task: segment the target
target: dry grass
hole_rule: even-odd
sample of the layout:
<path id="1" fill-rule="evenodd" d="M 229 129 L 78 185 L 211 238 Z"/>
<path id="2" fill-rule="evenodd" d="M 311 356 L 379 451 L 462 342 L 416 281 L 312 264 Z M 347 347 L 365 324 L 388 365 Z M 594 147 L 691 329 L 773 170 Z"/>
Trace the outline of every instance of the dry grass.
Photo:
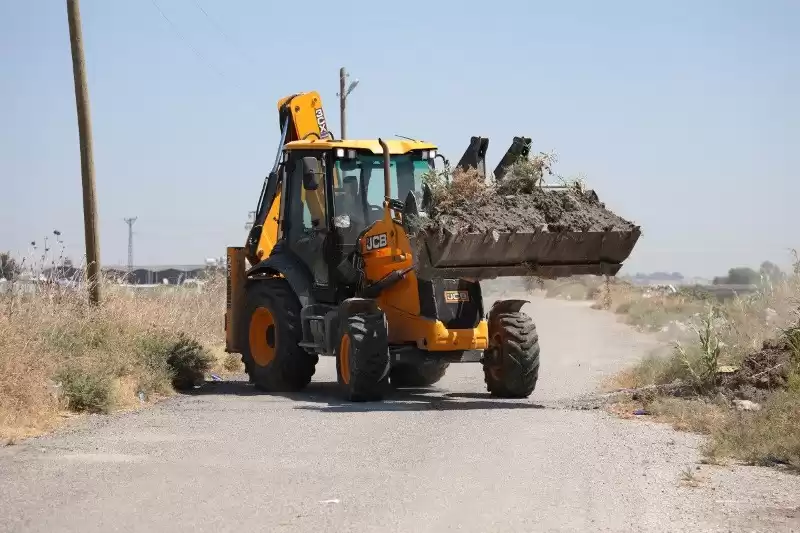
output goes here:
<path id="1" fill-rule="evenodd" d="M 681 472 L 680 477 L 680 484 L 683 486 L 695 488 L 699 487 L 708 481 L 707 479 L 699 475 L 697 471 L 699 468 L 699 466 L 694 469 L 690 466 L 686 466 Z"/>
<path id="2" fill-rule="evenodd" d="M 224 279 L 214 278 L 201 289 L 169 286 L 152 289 L 132 289 L 106 283 L 103 288 L 103 304 L 97 307 L 88 304 L 84 293 L 47 284 L 40 285 L 34 294 L 0 294 L 0 436 L 11 438 L 37 433 L 52 428 L 63 408 L 78 411 L 105 412 L 138 404 L 142 393 L 148 401 L 171 394 L 176 380 L 186 375 L 193 376 L 213 365 L 221 369 L 236 368 L 225 355 L 218 355 L 223 341 Z"/>
<path id="3" fill-rule="evenodd" d="M 49 386 L 49 378 L 51 374 L 51 362 L 40 356 L 32 342 L 15 327 L 10 327 L 6 316 L 0 314 L 0 441 L 4 438 L 14 440 L 50 429 L 56 420 L 59 406 L 54 394 L 55 390 Z"/>
<path id="4" fill-rule="evenodd" d="M 477 169 L 471 167 L 467 169 L 457 168 L 453 170 L 447 169 L 441 172 L 431 172 L 425 175 L 424 179 L 431 191 L 432 215 L 438 216 L 444 214 L 450 214 L 463 206 L 480 202 L 482 198 L 487 197 L 492 193 L 489 185 L 485 179 L 481 177 Z"/>
<path id="5" fill-rule="evenodd" d="M 792 391 L 783 391 L 775 394 L 763 405 L 761 410 L 753 412 L 730 412 L 724 423 L 714 428 L 712 438 L 704 450 L 709 456 L 718 460 L 727 457 L 732 457 L 754 465 L 783 464 L 800 471 L 800 393 Z"/>
<path id="6" fill-rule="evenodd" d="M 615 306 L 614 311 L 619 314 L 625 315 L 624 319 L 626 323 L 646 331 L 660 331 L 671 323 L 681 322 L 685 323 L 692 317 L 702 312 L 705 306 L 704 302 L 690 299 L 682 296 L 658 295 L 650 298 L 634 300 Z"/>
<path id="7" fill-rule="evenodd" d="M 729 409 L 723 400 L 704 399 L 700 398 L 686 399 L 663 397 L 654 400 L 650 406 L 650 410 L 656 421 L 670 423 L 675 430 L 704 434 L 710 434 L 723 426 L 726 422 L 729 415 Z"/>
<path id="8" fill-rule="evenodd" d="M 795 274 L 782 282 L 765 286 L 762 290 L 750 295 L 733 299 L 725 303 L 720 310 L 726 321 L 719 332 L 731 360 L 736 363 L 740 362 L 749 354 L 760 349 L 764 341 L 774 338 L 786 327 L 797 323 L 800 304 L 800 274 Z"/>
<path id="9" fill-rule="evenodd" d="M 659 331 L 673 322 L 686 322 L 703 311 L 707 301 L 690 292 L 681 292 L 675 293 L 661 292 L 635 286 L 620 280 L 613 279 L 606 283 L 601 284 L 593 294 L 595 300 L 594 309 L 612 311 L 621 316 L 626 323 L 645 331 Z"/>
<path id="10" fill-rule="evenodd" d="M 458 209 L 470 205 L 479 205 L 487 199 L 500 195 L 532 194 L 544 181 L 545 175 L 553 175 L 552 166 L 557 160 L 555 153 L 538 153 L 519 160 L 512 164 L 503 180 L 498 183 L 489 178 L 481 177 L 477 169 L 473 167 L 465 168 L 445 168 L 441 171 L 431 171 L 422 178 L 431 191 L 431 218 L 456 213 Z M 572 180 L 573 186 L 583 186 L 582 180 Z M 561 179 L 566 185 L 568 180 Z"/>
<path id="11" fill-rule="evenodd" d="M 634 389 L 656 385 L 668 385 L 678 380 L 682 381 L 688 379 L 688 372 L 682 363 L 681 356 L 678 352 L 670 349 L 659 348 L 651 352 L 636 364 L 626 368 L 609 378 L 605 387 L 607 390 L 626 389 Z"/>
<path id="12" fill-rule="evenodd" d="M 760 291 L 716 305 L 713 314 L 704 315 L 694 342 L 682 345 L 670 352 L 649 355 L 636 365 L 618 374 L 609 385 L 628 389 L 657 386 L 646 391 L 665 391 L 664 385 L 682 383 L 691 387 L 695 394 L 691 399 L 653 395 L 646 398 L 647 407 L 656 419 L 670 423 L 678 429 L 698 432 L 711 436 L 704 452 L 714 461 L 729 457 L 760 465 L 780 463 L 800 471 L 800 261 L 796 261 L 794 273 L 781 282 L 765 286 Z M 732 394 L 740 394 L 734 389 L 728 390 L 720 379 L 722 365 L 738 367 L 748 358 L 748 364 L 756 357 L 766 357 L 760 350 L 765 340 L 782 338 L 790 348 L 789 375 L 783 390 L 765 391 L 766 399 L 757 411 L 737 411 L 729 399 Z M 667 305 L 663 299 L 658 305 Z"/>
<path id="13" fill-rule="evenodd" d="M 571 300 L 594 300 L 600 293 L 605 281 L 602 276 L 575 276 L 567 278 L 552 280 L 543 280 L 542 282 L 546 298 L 553 298 Z"/>
<path id="14" fill-rule="evenodd" d="M 619 314 L 624 322 L 645 331 L 658 331 L 674 322 L 686 322 L 702 312 L 706 303 L 705 299 L 691 291 L 679 292 L 674 294 L 648 290 L 648 288 L 635 286 L 617 278 L 606 278 L 599 276 L 577 276 L 560 280 L 545 280 L 544 285 L 547 297 L 574 300 L 593 300 L 592 308 L 598 310 L 608 310 Z"/>
<path id="15" fill-rule="evenodd" d="M 557 157 L 555 153 L 539 153 L 526 158 L 520 159 L 510 166 L 507 174 L 497 187 L 497 194 L 504 195 L 531 194 L 535 188 L 540 187 L 543 183 L 546 175 L 553 176 L 552 166 L 557 162 Z"/>

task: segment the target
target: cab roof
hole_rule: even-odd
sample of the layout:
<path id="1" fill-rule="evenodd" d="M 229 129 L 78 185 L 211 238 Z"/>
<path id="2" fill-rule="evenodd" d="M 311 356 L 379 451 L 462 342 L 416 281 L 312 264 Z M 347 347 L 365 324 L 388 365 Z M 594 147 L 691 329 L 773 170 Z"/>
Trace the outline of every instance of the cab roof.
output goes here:
<path id="1" fill-rule="evenodd" d="M 293 141 L 285 144 L 283 149 L 314 149 L 329 150 L 339 148 L 363 150 L 368 150 L 377 155 L 383 154 L 383 150 L 377 139 L 363 140 L 346 139 L 344 140 L 310 139 Z M 433 144 L 422 141 L 415 141 L 390 139 L 384 141 L 388 147 L 391 155 L 401 155 L 416 150 L 436 150 L 437 146 Z"/>

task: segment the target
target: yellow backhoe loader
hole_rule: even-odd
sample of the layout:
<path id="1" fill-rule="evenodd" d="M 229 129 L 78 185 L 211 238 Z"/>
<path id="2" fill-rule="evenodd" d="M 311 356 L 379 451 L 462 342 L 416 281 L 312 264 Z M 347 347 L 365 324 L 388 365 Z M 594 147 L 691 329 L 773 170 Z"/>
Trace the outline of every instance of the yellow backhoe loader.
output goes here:
<path id="1" fill-rule="evenodd" d="M 549 234 L 502 234 L 487 241 L 484 235 L 469 235 L 427 240 L 409 229 L 409 217 L 424 216 L 426 193 L 423 175 L 433 167 L 438 147 L 426 142 L 406 140 L 336 140 L 328 129 L 319 93 L 310 91 L 283 98 L 277 103 L 282 136 L 275 164 L 264 183 L 251 230 L 244 246 L 227 248 L 226 350 L 240 354 L 251 382 L 264 391 L 298 391 L 311 381 L 319 356 L 335 356 L 338 379 L 344 397 L 352 401 L 380 400 L 390 386 L 427 386 L 439 380 L 452 362 L 481 362 L 488 391 L 495 396 L 521 398 L 530 396 L 538 380 L 540 352 L 536 327 L 529 316 L 520 311 L 526 300 L 500 300 L 485 314 L 480 279 L 535 274 L 550 278 L 578 274 L 615 274 L 631 252 L 639 232 L 589 234 L 553 241 Z M 464 158 L 482 160 L 486 144 L 473 138 L 473 153 Z M 515 138 L 514 153 L 526 153 L 525 138 Z"/>

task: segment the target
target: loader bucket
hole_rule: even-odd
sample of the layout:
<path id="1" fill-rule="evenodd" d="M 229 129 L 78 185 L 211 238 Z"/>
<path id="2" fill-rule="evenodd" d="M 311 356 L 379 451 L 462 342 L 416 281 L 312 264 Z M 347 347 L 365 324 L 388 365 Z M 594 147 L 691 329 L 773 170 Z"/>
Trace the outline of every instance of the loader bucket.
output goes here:
<path id="1" fill-rule="evenodd" d="M 536 276 L 544 278 L 558 278 L 576 275 L 615 275 L 632 251 L 641 233 L 637 226 L 628 231 L 610 231 L 596 232 L 586 231 L 536 232 L 454 233 L 431 230 L 418 234 L 414 239 L 419 259 L 418 270 L 420 277 L 427 279 L 438 277 L 478 279 L 489 279 L 505 276 Z"/>

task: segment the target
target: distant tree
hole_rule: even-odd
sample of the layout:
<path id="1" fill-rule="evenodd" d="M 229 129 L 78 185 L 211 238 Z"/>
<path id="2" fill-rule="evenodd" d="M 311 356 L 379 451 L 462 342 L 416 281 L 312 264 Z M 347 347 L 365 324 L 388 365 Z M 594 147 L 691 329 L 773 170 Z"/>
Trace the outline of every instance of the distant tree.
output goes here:
<path id="1" fill-rule="evenodd" d="M 760 267 L 760 274 L 765 281 L 768 281 L 773 283 L 782 281 L 785 277 L 785 275 L 780 268 L 775 264 L 769 261 L 764 261 Z"/>
<path id="2" fill-rule="evenodd" d="M 751 268 L 747 267 L 738 267 L 729 269 L 726 284 L 740 285 L 757 284 L 760 282 L 761 278 L 760 274 Z"/>
<path id="3" fill-rule="evenodd" d="M 9 281 L 12 281 L 18 277 L 21 273 L 21 267 L 11 255 L 9 252 L 0 252 L 0 278 L 4 278 Z"/>

